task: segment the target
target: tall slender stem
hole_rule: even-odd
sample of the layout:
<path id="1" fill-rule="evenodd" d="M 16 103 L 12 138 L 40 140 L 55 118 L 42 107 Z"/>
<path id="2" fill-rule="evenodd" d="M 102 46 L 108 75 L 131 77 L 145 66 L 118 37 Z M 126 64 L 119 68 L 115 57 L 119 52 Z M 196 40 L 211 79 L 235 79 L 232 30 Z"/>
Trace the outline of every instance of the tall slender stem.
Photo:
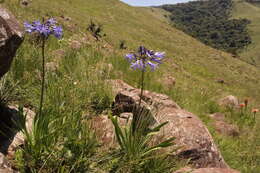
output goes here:
<path id="1" fill-rule="evenodd" d="M 42 36 L 42 77 L 41 90 L 40 105 L 39 112 L 39 116 L 43 115 L 42 114 L 42 108 L 44 96 L 44 92 L 45 80 L 45 38 L 46 37 Z"/>
<path id="2" fill-rule="evenodd" d="M 139 105 L 140 107 L 142 99 L 143 95 L 144 87 L 144 82 L 145 70 L 143 69 L 141 73 L 141 91 L 140 96 Z"/>
<path id="3" fill-rule="evenodd" d="M 139 102 L 138 106 L 135 108 L 134 113 L 135 111 L 132 122 L 133 124 L 132 128 L 133 132 L 134 133 L 137 129 L 139 124 L 141 112 L 142 112 L 141 105 L 142 100 L 143 96 L 144 86 L 145 68 L 144 59 L 142 59 L 143 65 L 143 67 L 141 71 L 141 77 L 140 84 L 141 90 Z"/>

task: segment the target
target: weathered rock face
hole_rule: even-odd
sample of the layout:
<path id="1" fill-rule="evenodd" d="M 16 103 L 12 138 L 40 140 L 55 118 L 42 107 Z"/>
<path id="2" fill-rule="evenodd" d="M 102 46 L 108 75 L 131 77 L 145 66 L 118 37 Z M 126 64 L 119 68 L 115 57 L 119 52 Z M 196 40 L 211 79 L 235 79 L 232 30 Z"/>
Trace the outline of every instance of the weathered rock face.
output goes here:
<path id="1" fill-rule="evenodd" d="M 240 172 L 232 169 L 218 168 L 206 168 L 194 169 L 188 168 L 184 168 L 180 170 L 179 170 L 173 173 L 238 173 Z"/>
<path id="2" fill-rule="evenodd" d="M 0 78 L 8 71 L 11 65 L 13 58 L 15 55 L 16 51 L 21 44 L 23 40 L 23 33 L 18 23 L 18 22 L 12 14 L 8 11 L 0 6 Z"/>
<path id="3" fill-rule="evenodd" d="M 213 139 L 208 130 L 199 118 L 191 113 L 186 111 L 182 109 L 166 95 L 158 94 L 153 92 L 145 91 L 144 94 L 141 106 L 142 106 L 146 109 L 151 111 L 154 120 L 152 125 L 157 125 L 168 121 L 168 124 L 163 127 L 157 136 L 154 142 L 157 143 L 162 141 L 168 138 L 174 137 L 176 138 L 175 143 L 179 148 L 176 153 L 179 157 L 184 158 L 190 159 L 194 167 L 198 168 L 209 167 L 213 167 L 228 168 L 228 166 L 223 159 L 213 140 Z M 118 93 L 115 100 L 114 110 L 114 114 L 118 114 L 126 112 L 131 112 L 133 108 L 138 106 L 140 90 L 132 87 L 119 80 L 116 80 L 111 82 L 114 89 L 114 92 Z M 171 147 L 167 147 L 167 151 L 175 150 L 176 146 Z"/>

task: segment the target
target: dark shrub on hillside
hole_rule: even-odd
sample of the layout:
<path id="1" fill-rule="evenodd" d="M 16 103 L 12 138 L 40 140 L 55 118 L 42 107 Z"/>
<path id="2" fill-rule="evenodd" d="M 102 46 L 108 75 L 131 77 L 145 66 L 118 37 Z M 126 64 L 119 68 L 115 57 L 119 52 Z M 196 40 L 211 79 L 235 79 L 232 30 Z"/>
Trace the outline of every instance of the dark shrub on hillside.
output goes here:
<path id="1" fill-rule="evenodd" d="M 251 39 L 249 35 L 247 29 L 247 25 L 251 22 L 246 19 L 230 19 L 232 8 L 232 0 L 211 0 L 207 1 L 196 1 L 192 2 L 173 5 L 164 5 L 160 7 L 172 13 L 171 14 L 170 19 L 174 22 L 175 26 L 180 29 L 192 36 L 198 39 L 204 43 L 218 49 L 224 50 L 235 54 L 239 49 L 243 48 L 251 43 Z"/>
<path id="2" fill-rule="evenodd" d="M 103 25 L 99 24 L 94 23 L 91 19 L 89 26 L 88 24 L 87 30 L 91 32 L 91 34 L 97 39 L 95 40 L 99 40 L 102 36 L 102 34 L 101 34 L 103 30 L 102 26 Z"/>
<path id="3" fill-rule="evenodd" d="M 120 40 L 119 47 L 121 49 L 127 49 L 126 42 L 125 40 Z"/>

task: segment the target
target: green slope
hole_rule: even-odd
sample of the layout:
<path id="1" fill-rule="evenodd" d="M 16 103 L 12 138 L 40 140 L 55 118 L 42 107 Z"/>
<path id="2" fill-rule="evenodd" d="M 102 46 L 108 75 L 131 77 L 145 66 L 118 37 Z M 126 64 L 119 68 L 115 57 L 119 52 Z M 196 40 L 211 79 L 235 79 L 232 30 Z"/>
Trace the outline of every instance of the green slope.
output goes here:
<path id="1" fill-rule="evenodd" d="M 190 76 L 216 87 L 219 87 L 214 81 L 215 78 L 224 78 L 230 83 L 237 84 L 228 87 L 242 92 L 252 84 L 252 90 L 256 86 L 259 78 L 257 74 L 260 72 L 253 67 L 233 58 L 228 54 L 208 47 L 200 43 L 196 40 L 188 36 L 182 32 L 171 27 L 162 18 L 160 19 L 154 17 L 152 10 L 144 10 L 141 8 L 130 7 L 124 4 L 114 0 L 109 1 L 104 3 L 104 0 L 88 0 L 87 2 L 83 0 L 71 1 L 56 1 L 50 2 L 46 0 L 40 1 L 35 0 L 28 8 L 15 7 L 16 2 L 12 1 L 6 3 L 22 21 L 27 20 L 37 19 L 37 16 L 47 15 L 56 16 L 60 16 L 62 15 L 71 17 L 72 21 L 70 25 L 77 23 L 76 31 L 84 32 L 91 18 L 104 25 L 105 31 L 108 34 L 105 40 L 117 48 L 119 40 L 126 40 L 130 49 L 135 49 L 136 46 L 142 44 L 152 48 L 166 51 L 170 61 L 180 64 L 181 68 L 191 75 Z M 68 38 L 74 33 L 67 31 L 65 38 Z M 181 72 L 174 75 L 183 75 Z M 244 94 L 249 94 L 246 90 Z M 244 79 L 247 81 L 245 85 Z"/>
<path id="2" fill-rule="evenodd" d="M 88 82 L 93 80 L 95 84 L 104 80 L 102 77 L 96 75 L 100 67 L 108 63 L 113 64 L 113 71 L 107 78 L 120 78 L 128 82 L 133 85 L 137 86 L 139 76 L 136 72 L 132 72 L 123 58 L 125 53 L 136 49 L 137 46 L 144 45 L 155 50 L 161 50 L 167 52 L 167 58 L 162 66 L 158 71 L 148 75 L 147 84 L 147 88 L 151 90 L 168 94 L 179 104 L 186 109 L 198 115 L 208 124 L 209 121 L 206 115 L 212 112 L 218 110 L 212 102 L 226 95 L 233 94 L 243 99 L 248 96 L 252 105 L 260 105 L 260 70 L 254 66 L 233 57 L 229 54 L 209 47 L 169 25 L 167 20 L 162 15 L 167 12 L 158 11 L 158 9 L 131 7 L 116 0 L 33 0 L 28 7 L 21 7 L 17 1 L 6 1 L 3 5 L 10 9 L 19 19 L 21 23 L 26 20 L 34 20 L 47 15 L 55 17 L 63 15 L 71 18 L 71 21 L 63 22 L 65 32 L 65 36 L 58 46 L 54 45 L 55 41 L 51 40 L 48 49 L 64 49 L 66 53 L 66 58 L 61 62 L 61 66 L 59 80 L 50 78 L 50 88 L 60 87 L 65 90 L 67 85 L 68 79 L 79 81 L 78 92 L 73 99 L 65 100 L 80 105 L 85 105 L 85 99 L 91 96 L 82 89 L 87 86 L 93 86 Z M 255 149 L 243 144 L 247 141 L 257 139 L 256 133 L 250 136 L 243 132 L 241 137 L 235 139 L 216 135 L 216 141 L 219 145 L 226 160 L 232 167 L 249 172 L 249 170 L 260 170 L 257 166 L 258 160 L 258 155 L 251 151 Z M 37 107 L 38 94 L 35 88 L 39 84 L 33 68 L 39 68 L 37 57 L 36 49 L 31 47 L 27 39 L 23 46 L 19 51 L 12 70 L 16 75 L 14 80 L 21 80 L 21 88 L 26 88 L 26 90 L 36 92 L 29 92 L 24 94 L 24 102 L 30 102 L 33 106 Z M 70 40 L 85 37 L 86 29 L 91 19 L 103 25 L 106 35 L 101 42 L 97 43 L 91 40 L 79 50 L 75 52 L 70 49 L 69 44 Z M 177 82 L 176 87 L 170 91 L 163 83 L 165 75 L 175 76 Z M 119 40 L 126 40 L 128 50 L 124 51 L 118 49 L 119 44 Z M 47 93 L 48 105 L 55 105 L 55 100 L 51 93 Z M 223 85 L 216 82 L 217 79 L 222 79 L 227 83 Z M 110 51 L 106 51 L 104 47 L 108 43 L 110 47 Z M 244 162 L 246 156 L 240 154 L 241 149 L 247 156 L 248 160 Z M 96 85 L 92 85 L 96 87 L 94 92 L 102 92 Z M 52 54 L 50 51 L 47 55 L 52 62 Z M 252 127 L 245 126 L 245 132 Z M 92 74 L 86 77 L 83 72 Z M 56 86 L 56 82 L 61 85 Z M 209 127 L 214 134 L 214 130 Z M 236 118 L 232 121 L 236 122 Z"/>
<path id="3" fill-rule="evenodd" d="M 246 18 L 250 20 L 251 22 L 252 23 L 248 26 L 253 43 L 247 47 L 249 48 L 247 48 L 240 53 L 241 58 L 244 60 L 248 61 L 249 63 L 257 65 L 259 68 L 260 64 L 260 52 L 259 54 L 260 46 L 260 5 L 259 5 L 256 3 L 252 4 L 244 1 L 235 1 L 234 5 L 233 16 L 235 18 Z"/>

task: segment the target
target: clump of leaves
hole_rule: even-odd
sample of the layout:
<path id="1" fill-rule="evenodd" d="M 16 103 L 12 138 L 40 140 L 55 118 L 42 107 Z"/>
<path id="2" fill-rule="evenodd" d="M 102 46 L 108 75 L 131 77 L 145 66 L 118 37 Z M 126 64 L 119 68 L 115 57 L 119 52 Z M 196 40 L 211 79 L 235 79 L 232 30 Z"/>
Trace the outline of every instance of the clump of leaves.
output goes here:
<path id="1" fill-rule="evenodd" d="M 158 159 L 165 158 L 167 155 L 167 153 L 161 154 L 156 153 L 162 149 L 173 145 L 174 138 L 167 139 L 162 142 L 158 144 L 151 144 L 154 136 L 156 134 L 160 131 L 162 127 L 166 125 L 169 122 L 162 123 L 155 127 L 150 127 L 153 121 L 150 110 L 149 112 L 143 108 L 135 108 L 133 112 L 133 116 L 139 118 L 135 121 L 132 120 L 129 126 L 124 127 L 120 126 L 118 120 L 116 116 L 110 117 L 114 126 L 116 135 L 117 141 L 120 147 L 120 149 L 117 154 L 117 158 L 114 162 L 113 166 L 110 172 L 127 172 L 131 173 L 138 172 L 147 172 L 149 166 L 153 162 Z M 162 169 L 166 169 L 166 165 L 161 164 Z"/>
<path id="2" fill-rule="evenodd" d="M 90 166 L 93 162 L 93 155 L 95 152 L 97 146 L 97 142 L 94 133 L 90 129 L 87 122 L 82 123 L 81 111 L 74 112 L 72 111 L 68 114 L 61 116 L 51 111 L 45 112 L 44 116 L 35 117 L 33 124 L 32 129 L 28 129 L 26 125 L 26 119 L 27 115 L 24 113 L 22 107 L 19 110 L 19 120 L 17 125 L 25 135 L 26 139 L 24 146 L 17 151 L 16 159 L 18 168 L 24 172 L 87 172 L 91 170 Z"/>
<path id="3" fill-rule="evenodd" d="M 91 32 L 91 34 L 95 37 L 98 42 L 100 38 L 102 38 L 103 35 L 102 34 L 103 28 L 101 24 L 98 24 L 94 23 L 91 19 L 89 26 L 88 24 L 87 30 Z"/>

